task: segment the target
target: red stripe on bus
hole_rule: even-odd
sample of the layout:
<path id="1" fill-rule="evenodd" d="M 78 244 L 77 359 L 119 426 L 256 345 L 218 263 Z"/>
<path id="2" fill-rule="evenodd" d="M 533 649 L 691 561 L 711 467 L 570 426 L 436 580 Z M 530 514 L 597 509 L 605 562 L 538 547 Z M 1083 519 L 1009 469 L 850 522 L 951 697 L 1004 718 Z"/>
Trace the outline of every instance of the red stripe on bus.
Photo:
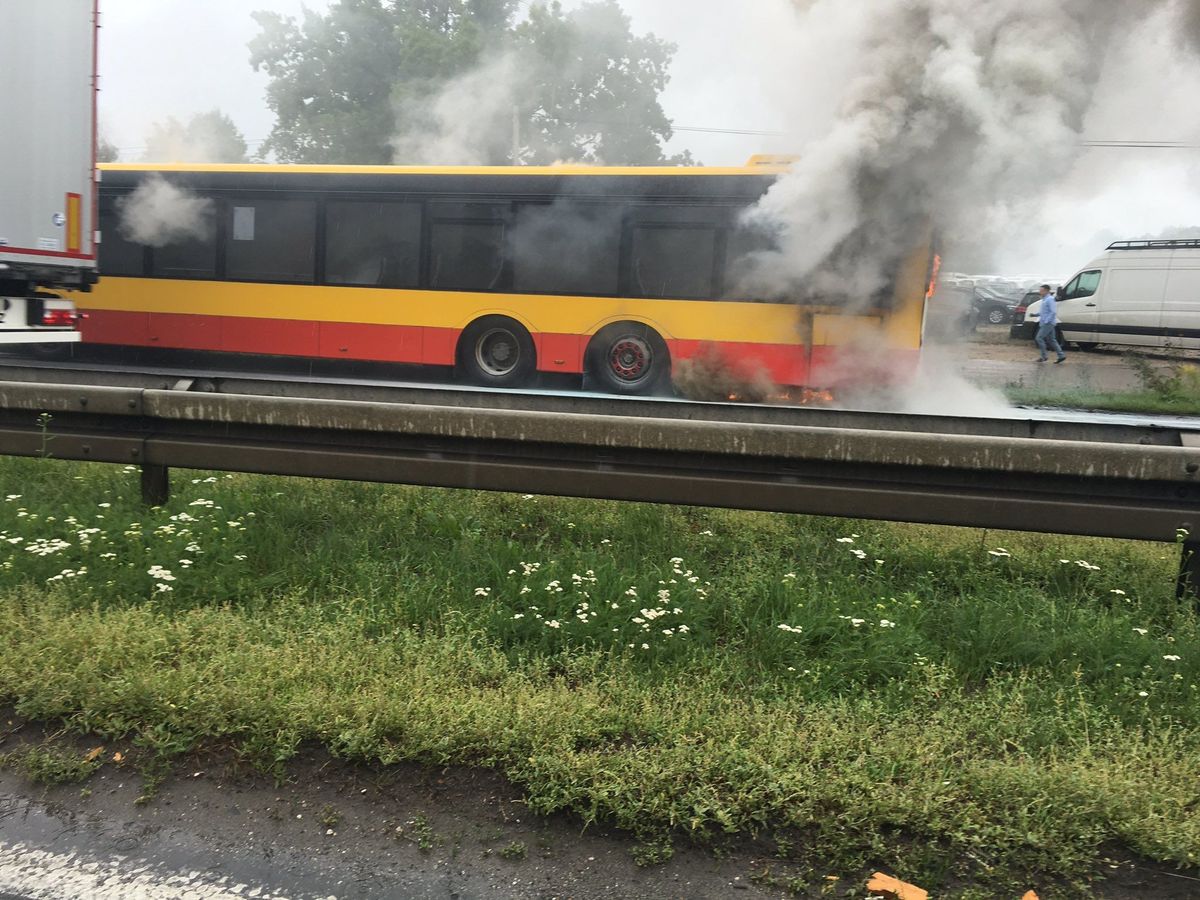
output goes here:
<path id="1" fill-rule="evenodd" d="M 916 372 L 920 357 L 920 350 L 880 347 L 868 354 L 860 347 L 817 346 L 812 349 L 811 387 L 828 388 L 869 385 L 888 386 L 899 384 L 911 378 Z"/>
<path id="2" fill-rule="evenodd" d="M 9 246 L 0 244 L 0 254 L 12 253 L 27 254 L 37 256 L 74 259 L 90 261 L 95 261 L 95 254 L 76 253 L 61 251 L 52 251 L 28 248 Z"/>
<path id="3" fill-rule="evenodd" d="M 448 366 L 454 365 L 459 329 L 121 311 L 90 309 L 80 325 L 84 342 L 93 343 Z M 838 361 L 837 348 L 814 347 L 811 358 L 807 349 L 798 345 L 672 340 L 668 342 L 673 363 L 694 359 L 748 383 L 767 379 L 776 384 L 826 386 L 852 379 L 841 377 L 849 366 Z M 534 335 L 539 370 L 578 374 L 583 372 L 588 336 L 542 332 Z M 915 367 L 916 352 L 891 351 L 879 354 L 875 366 L 892 379 Z M 859 382 L 865 373 L 861 359 L 854 361 Z"/>
<path id="4" fill-rule="evenodd" d="M 738 342 L 720 342 L 685 340 L 673 340 L 667 342 L 674 362 L 696 359 L 698 365 L 705 366 L 724 372 L 737 381 L 756 383 L 767 380 L 774 384 L 799 386 L 808 384 L 809 372 L 809 355 L 806 347 L 792 344 L 769 344 Z"/>
<path id="5" fill-rule="evenodd" d="M 90 309 L 81 325 L 83 342 L 90 343 L 310 357 L 337 358 L 436 365 L 452 365 L 459 331 L 452 329 L 322 322 L 162 313 L 148 313 Z"/>

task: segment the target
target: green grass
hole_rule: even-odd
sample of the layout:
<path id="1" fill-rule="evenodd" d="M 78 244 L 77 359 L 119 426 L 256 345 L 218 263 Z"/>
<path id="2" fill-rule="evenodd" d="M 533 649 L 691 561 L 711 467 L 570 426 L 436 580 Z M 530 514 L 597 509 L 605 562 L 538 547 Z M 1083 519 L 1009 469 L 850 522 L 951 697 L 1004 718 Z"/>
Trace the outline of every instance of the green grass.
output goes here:
<path id="1" fill-rule="evenodd" d="M 1010 384 L 1004 391 L 1010 402 L 1023 405 L 1155 414 L 1200 416 L 1200 367 L 1190 362 L 1176 362 L 1160 366 L 1143 354 L 1132 351 L 1124 355 L 1125 362 L 1133 371 L 1142 387 L 1138 390 L 1122 392 L 1100 392 L 1088 389 L 1062 390 L 1047 390 Z"/>
<path id="2" fill-rule="evenodd" d="M 1010 386 L 1004 392 L 1009 401 L 1015 404 L 1029 406 L 1154 414 L 1200 416 L 1200 396 L 1164 396 L 1151 390 L 1140 390 L 1125 392 L 1101 392 L 1090 390 L 1047 390 Z"/>
<path id="3" fill-rule="evenodd" d="M 94 754 L 81 755 L 49 743 L 43 746 L 32 746 L 0 755 L 0 767 L 7 767 L 20 772 L 32 781 L 42 784 L 55 785 L 84 781 L 101 765 Z"/>
<path id="4" fill-rule="evenodd" d="M 930 887 L 959 875 L 1005 885 L 1019 872 L 1078 879 L 1115 843 L 1165 863 L 1195 864 L 1200 846 L 1195 774 L 1200 768 L 1200 645 L 1195 609 L 1173 597 L 1177 550 L 1171 546 L 842 521 L 816 518 L 243 476 L 175 473 L 175 497 L 166 509 L 141 509 L 135 469 L 0 458 L 0 701 L 25 717 L 104 737 L 132 739 L 148 755 L 169 759 L 202 746 L 228 746 L 268 772 L 281 772 L 303 742 L 318 741 L 343 758 L 386 764 L 403 761 L 495 767 L 521 786 L 535 812 L 564 810 L 630 830 L 659 856 L 681 838 L 717 845 L 732 835 L 770 836 L 789 857 L 818 862 L 825 874 L 881 865 Z"/>

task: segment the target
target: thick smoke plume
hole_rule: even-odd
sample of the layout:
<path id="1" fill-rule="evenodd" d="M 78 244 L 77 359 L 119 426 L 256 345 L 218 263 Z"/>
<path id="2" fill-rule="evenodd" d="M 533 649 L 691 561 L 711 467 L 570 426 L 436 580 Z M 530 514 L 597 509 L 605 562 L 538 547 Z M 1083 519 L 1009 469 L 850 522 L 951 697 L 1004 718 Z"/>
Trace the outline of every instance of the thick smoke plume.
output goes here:
<path id="1" fill-rule="evenodd" d="M 159 175 L 151 175 L 142 182 L 131 195 L 118 201 L 121 234 L 128 240 L 154 247 L 161 247 L 204 237 L 207 233 L 213 212 L 213 201 L 199 197 L 171 184 Z"/>
<path id="2" fill-rule="evenodd" d="M 1175 0 L 1176 5 L 1181 24 L 1181 35 L 1185 41 L 1189 42 L 1195 51 L 1200 52 L 1200 3 L 1195 0 Z"/>
<path id="3" fill-rule="evenodd" d="M 1200 5 L 1192 0 L 872 0 L 868 3 L 816 0 L 797 8 L 799 45 L 792 50 L 807 62 L 797 74 L 795 120 L 802 121 L 808 108 L 828 103 L 815 95 L 832 87 L 839 91 L 840 106 L 830 131 L 800 149 L 800 158 L 751 214 L 756 223 L 775 231 L 779 250 L 760 255 L 742 287 L 746 293 L 861 304 L 886 287 L 900 259 L 916 245 L 923 230 L 931 225 L 941 232 L 943 246 L 971 247 L 1019 226 L 1021 207 L 1068 172 L 1079 153 L 1084 124 L 1109 50 L 1132 34 L 1149 15 L 1196 28 Z"/>
<path id="4" fill-rule="evenodd" d="M 435 93 L 402 104 L 398 112 L 399 118 L 410 126 L 409 130 L 392 138 L 395 163 L 403 165 L 483 165 L 521 161 L 511 159 L 513 109 L 521 92 L 522 71 L 514 54 L 505 53 L 481 62 L 479 66 L 452 80 Z M 414 122 L 423 123 L 421 128 L 411 127 Z"/>

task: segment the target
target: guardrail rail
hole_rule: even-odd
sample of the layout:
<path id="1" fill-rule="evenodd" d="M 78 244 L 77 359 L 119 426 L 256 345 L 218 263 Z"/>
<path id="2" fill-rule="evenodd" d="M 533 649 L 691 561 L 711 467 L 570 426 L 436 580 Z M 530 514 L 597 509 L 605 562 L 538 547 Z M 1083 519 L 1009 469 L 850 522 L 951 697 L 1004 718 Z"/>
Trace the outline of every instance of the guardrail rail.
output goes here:
<path id="1" fill-rule="evenodd" d="M 168 468 L 176 467 L 734 508 L 1182 543 L 1178 590 L 1196 592 L 1200 570 L 1200 435 L 1185 430 L 992 420 L 974 420 L 716 405 L 615 401 L 611 398 L 550 398 L 412 391 L 411 402 L 321 399 L 126 387 L 0 382 L 0 453 L 140 465 L 145 502 L 163 503 L 169 492 Z"/>

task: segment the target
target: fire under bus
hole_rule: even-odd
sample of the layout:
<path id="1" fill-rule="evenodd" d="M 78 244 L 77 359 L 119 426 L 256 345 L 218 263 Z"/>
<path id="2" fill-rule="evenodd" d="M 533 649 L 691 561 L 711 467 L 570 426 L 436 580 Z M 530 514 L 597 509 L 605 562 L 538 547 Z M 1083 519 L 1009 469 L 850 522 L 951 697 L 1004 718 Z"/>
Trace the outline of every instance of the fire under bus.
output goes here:
<path id="1" fill-rule="evenodd" d="M 63 290 L 88 291 L 96 279 L 96 173 L 95 160 L 97 0 L 4 0 L 0 5 L 0 59 L 5 60 L 5 87 L 0 93 L 0 202 L 0 344 L 60 344 L 80 340 L 75 304 L 58 293 Z"/>

